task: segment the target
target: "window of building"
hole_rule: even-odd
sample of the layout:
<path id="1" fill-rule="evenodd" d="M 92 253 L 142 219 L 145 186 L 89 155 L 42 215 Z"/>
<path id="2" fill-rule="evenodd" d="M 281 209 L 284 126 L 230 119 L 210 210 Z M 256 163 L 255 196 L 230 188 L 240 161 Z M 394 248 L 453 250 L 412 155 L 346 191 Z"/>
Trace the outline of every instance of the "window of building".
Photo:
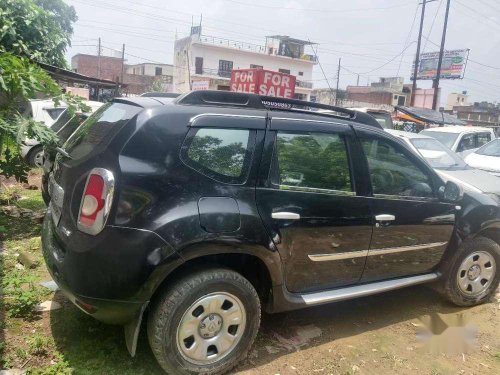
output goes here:
<path id="1" fill-rule="evenodd" d="M 301 71 L 299 71 L 298 74 L 298 76 L 303 76 L 303 72 Z"/>
<path id="2" fill-rule="evenodd" d="M 397 145 L 385 140 L 379 139 L 362 139 L 362 145 L 367 158 L 372 185 L 373 194 L 407 197 L 416 197 L 429 198 L 434 196 L 431 186 L 431 178 L 421 170 L 411 158 Z"/>
<path id="3" fill-rule="evenodd" d="M 231 75 L 231 72 L 233 68 L 233 61 L 223 60 L 219 60 L 219 66 L 218 75 L 222 77 L 228 77 L 228 79 Z"/>
<path id="4" fill-rule="evenodd" d="M 277 168 L 280 186 L 303 190 L 314 189 L 352 192 L 351 178 L 345 141 L 343 137 L 336 134 L 314 133 L 293 133 L 279 132 L 276 145 L 277 151 Z"/>
<path id="5" fill-rule="evenodd" d="M 287 74 L 290 74 L 290 70 L 288 69 L 279 69 L 279 72 Z"/>
<path id="6" fill-rule="evenodd" d="M 264 69 L 263 68 L 263 66 L 262 65 L 250 64 L 250 68 Z"/>
<path id="7" fill-rule="evenodd" d="M 162 67 L 155 67 L 155 76 L 159 76 L 162 75 Z"/>
<path id="8" fill-rule="evenodd" d="M 145 66 L 142 66 L 141 69 L 141 75 L 144 75 L 145 73 Z"/>
<path id="9" fill-rule="evenodd" d="M 239 183 L 243 181 L 249 167 L 251 156 L 251 150 L 249 146 L 255 133 L 245 129 L 226 129 L 203 128 L 194 130 L 195 134 L 187 137 L 188 146 L 183 158 L 188 165 L 202 173 L 222 182 L 231 183 Z"/>
<path id="10" fill-rule="evenodd" d="M 201 57 L 196 57 L 195 60 L 195 74 L 203 74 L 203 58 Z"/>

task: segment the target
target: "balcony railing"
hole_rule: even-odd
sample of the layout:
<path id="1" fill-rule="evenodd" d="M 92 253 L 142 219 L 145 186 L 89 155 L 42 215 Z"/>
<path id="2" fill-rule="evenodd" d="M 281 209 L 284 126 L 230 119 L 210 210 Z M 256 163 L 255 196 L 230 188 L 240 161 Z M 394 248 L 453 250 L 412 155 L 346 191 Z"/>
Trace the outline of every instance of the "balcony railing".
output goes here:
<path id="1" fill-rule="evenodd" d="M 295 55 L 291 53 L 281 52 L 276 48 L 267 48 L 266 46 L 262 45 L 255 44 L 237 41 L 229 39 L 210 36 L 204 35 L 200 35 L 199 40 L 201 43 L 237 49 L 244 51 L 266 54 L 267 55 L 282 56 L 297 59 L 315 62 L 317 61 L 316 56 L 309 54 L 300 54 Z"/>
<path id="2" fill-rule="evenodd" d="M 298 87 L 310 89 L 312 89 L 313 85 L 312 82 L 300 81 L 302 80 L 296 80 L 296 85 L 294 86 Z"/>

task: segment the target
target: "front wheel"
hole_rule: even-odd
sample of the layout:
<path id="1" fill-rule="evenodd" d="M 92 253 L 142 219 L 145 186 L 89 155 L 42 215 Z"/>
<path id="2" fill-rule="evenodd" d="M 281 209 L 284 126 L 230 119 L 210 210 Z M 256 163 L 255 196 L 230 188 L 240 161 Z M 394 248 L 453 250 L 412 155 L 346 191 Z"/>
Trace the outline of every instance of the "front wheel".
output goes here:
<path id="1" fill-rule="evenodd" d="M 225 269 L 212 269 L 194 273 L 185 277 L 166 289 L 154 302 L 148 318 L 148 336 L 151 348 L 161 367 L 169 374 L 222 374 L 227 372 L 246 356 L 256 336 L 260 323 L 260 300 L 254 288 L 241 274 Z"/>
<path id="2" fill-rule="evenodd" d="M 500 245 L 488 238 L 482 237 L 478 237 L 473 240 L 463 245 L 452 259 L 451 264 L 444 281 L 444 290 L 447 297 L 455 304 L 461 306 L 471 306 L 480 304 L 490 299 L 497 289 L 499 285 L 500 277 Z"/>
<path id="3" fill-rule="evenodd" d="M 32 148 L 32 149 L 29 153 L 27 158 L 28 164 L 32 167 L 36 167 L 40 168 L 43 167 L 44 161 L 44 151 L 42 146 L 36 146 Z"/>

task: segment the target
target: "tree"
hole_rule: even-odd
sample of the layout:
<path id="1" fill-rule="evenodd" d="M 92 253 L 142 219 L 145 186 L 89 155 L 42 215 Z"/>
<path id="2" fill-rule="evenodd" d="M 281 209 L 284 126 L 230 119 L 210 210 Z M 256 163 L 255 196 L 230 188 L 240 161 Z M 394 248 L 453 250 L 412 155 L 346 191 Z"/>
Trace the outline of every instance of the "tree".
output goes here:
<path id="1" fill-rule="evenodd" d="M 19 56 L 26 57 L 32 60 L 62 67 L 68 67 L 64 55 L 73 31 L 72 25 L 77 19 L 74 7 L 65 4 L 63 0 L 1 0 L 0 5 L 0 53 L 8 52 Z"/>

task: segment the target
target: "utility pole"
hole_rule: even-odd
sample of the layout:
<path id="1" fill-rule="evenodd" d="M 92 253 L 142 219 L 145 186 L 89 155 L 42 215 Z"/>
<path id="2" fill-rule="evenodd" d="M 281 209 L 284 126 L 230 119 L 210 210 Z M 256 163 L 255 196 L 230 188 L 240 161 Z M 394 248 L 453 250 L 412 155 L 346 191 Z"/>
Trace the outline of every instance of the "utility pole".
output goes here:
<path id="1" fill-rule="evenodd" d="M 122 49 L 122 53 L 121 70 L 121 76 L 120 81 L 121 85 L 123 85 L 124 71 L 124 66 L 125 48 L 125 44 L 123 44 Z"/>
<path id="2" fill-rule="evenodd" d="M 433 97 L 433 102 L 432 109 L 436 111 L 438 103 L 437 104 L 438 99 L 439 83 L 441 71 L 443 57 L 445 44 L 448 19 L 449 14 L 450 2 L 452 0 L 447 0 L 447 4 L 442 35 L 440 50 L 436 76 L 433 82 L 433 90 L 434 88 Z"/>
<path id="3" fill-rule="evenodd" d="M 416 88 L 417 84 L 417 79 L 418 69 L 420 54 L 421 41 L 425 14 L 425 10 L 426 4 L 430 0 L 422 0 L 422 9 L 420 23 L 419 33 L 418 37 L 416 54 L 415 58 L 414 67 L 412 87 L 411 95 L 410 106 L 414 106 Z"/>
<path id="4" fill-rule="evenodd" d="M 335 95 L 335 104 L 337 107 L 338 103 L 338 94 L 339 86 L 340 74 L 341 62 L 341 58 L 339 58 L 338 68 L 337 73 L 336 90 Z"/>
<path id="5" fill-rule="evenodd" d="M 98 50 L 97 69 L 97 78 L 100 79 L 101 71 L 101 39 L 99 36 L 98 41 Z M 99 98 L 100 88 L 98 84 L 96 87 L 96 95 L 97 99 L 95 100 L 99 101 Z"/>
<path id="6" fill-rule="evenodd" d="M 357 82 L 356 86 L 359 86 L 359 82 L 360 76 L 361 75 L 357 74 Z"/>

